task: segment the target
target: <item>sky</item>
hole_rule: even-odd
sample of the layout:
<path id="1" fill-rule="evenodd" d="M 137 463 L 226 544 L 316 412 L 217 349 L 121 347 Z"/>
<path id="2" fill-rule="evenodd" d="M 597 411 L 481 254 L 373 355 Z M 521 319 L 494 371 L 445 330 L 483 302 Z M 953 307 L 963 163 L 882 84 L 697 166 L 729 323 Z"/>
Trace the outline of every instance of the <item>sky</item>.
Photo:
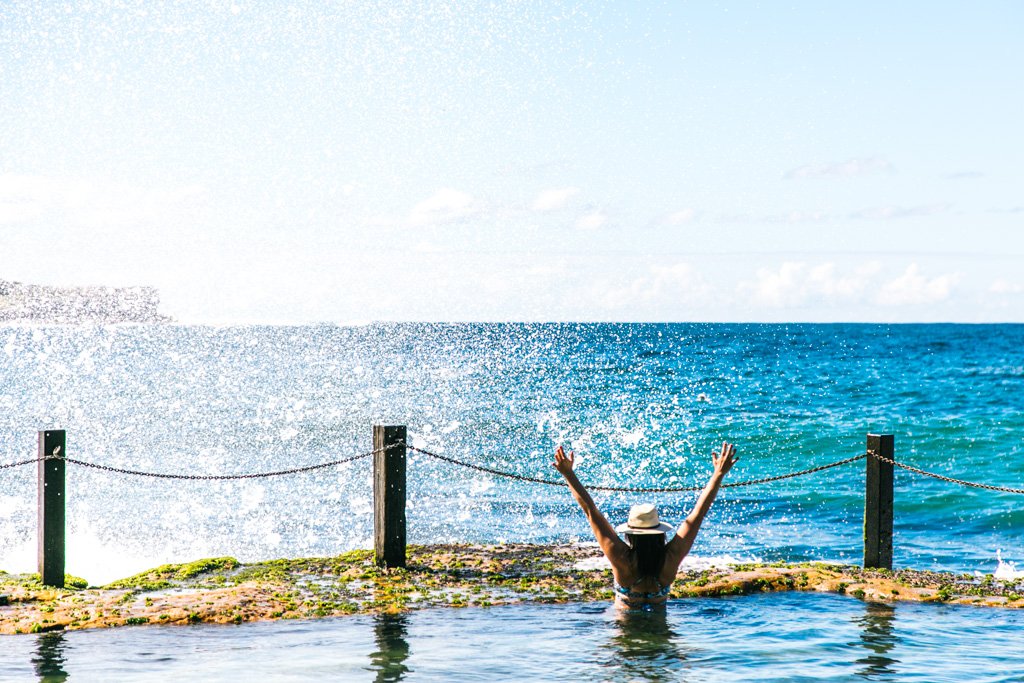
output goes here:
<path id="1" fill-rule="evenodd" d="M 50 285 L 152 286 L 160 289 L 163 311 L 188 324 L 400 321 L 881 321 L 1024 322 L 1024 40 L 1024 4 L 1017 2 L 457 2 L 39 1 L 0 1 L 0 279 Z"/>

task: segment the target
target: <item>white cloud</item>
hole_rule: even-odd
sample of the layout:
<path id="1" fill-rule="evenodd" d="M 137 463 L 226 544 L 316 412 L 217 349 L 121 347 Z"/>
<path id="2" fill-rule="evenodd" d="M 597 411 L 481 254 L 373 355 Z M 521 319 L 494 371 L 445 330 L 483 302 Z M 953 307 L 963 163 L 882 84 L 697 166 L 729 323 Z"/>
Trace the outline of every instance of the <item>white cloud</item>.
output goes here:
<path id="1" fill-rule="evenodd" d="M 1024 292 L 1024 285 L 1012 282 L 1004 278 L 1000 278 L 992 282 L 988 290 L 990 293 L 997 294 L 1019 294 Z"/>
<path id="2" fill-rule="evenodd" d="M 755 281 L 741 281 L 735 288 L 740 297 L 757 305 L 775 308 L 792 308 L 805 306 L 814 303 L 856 303 L 864 298 L 881 266 L 878 262 L 872 262 L 859 266 L 849 273 L 839 273 L 834 263 L 826 262 L 812 266 L 802 262 L 786 261 L 776 269 L 765 268 L 757 270 Z"/>
<path id="3" fill-rule="evenodd" d="M 941 214 L 949 210 L 950 204 L 934 204 L 909 207 L 893 206 L 875 207 L 858 211 L 849 216 L 854 219 L 875 220 L 884 220 L 915 217 L 923 217 Z"/>
<path id="4" fill-rule="evenodd" d="M 894 169 L 891 163 L 884 159 L 875 157 L 869 158 L 856 158 L 842 162 L 817 165 L 805 165 L 789 171 L 783 176 L 788 179 L 803 178 L 839 178 L 854 177 L 884 173 L 891 173 Z"/>
<path id="5" fill-rule="evenodd" d="M 722 223 L 746 223 L 769 224 L 779 224 L 790 225 L 806 223 L 818 223 L 832 219 L 830 215 L 821 211 L 791 211 L 781 214 L 767 214 L 759 215 L 746 213 L 742 214 L 722 214 L 716 217 L 716 221 Z"/>
<path id="6" fill-rule="evenodd" d="M 0 201 L 0 225 L 28 222 L 38 217 L 42 212 L 42 208 L 37 205 L 28 203 L 10 202 Z"/>
<path id="7" fill-rule="evenodd" d="M 58 183 L 55 179 L 44 176 L 7 173 L 0 176 L 0 199 L 14 201 L 31 201 L 51 193 Z"/>
<path id="8" fill-rule="evenodd" d="M 562 187 L 564 188 L 551 189 L 540 192 L 534 201 L 532 207 L 533 211 L 545 212 L 558 210 L 566 207 L 571 199 L 579 193 L 579 188 L 573 187 Z"/>
<path id="9" fill-rule="evenodd" d="M 74 178 L 16 174 L 0 174 L 0 223 L 26 222 L 54 213 L 58 215 L 64 214 L 73 222 L 81 225 L 104 227 L 131 225 L 163 215 L 173 208 L 193 201 L 206 193 L 205 188 L 195 184 L 163 187 L 134 185 L 101 178 Z"/>
<path id="10" fill-rule="evenodd" d="M 897 307 L 939 304 L 949 299 L 960 278 L 959 273 L 948 273 L 932 276 L 923 275 L 918 264 L 912 263 L 898 276 L 886 280 L 882 279 L 883 268 L 881 262 L 873 261 L 842 272 L 832 261 L 814 265 L 797 261 L 786 261 L 777 268 L 758 269 L 754 280 L 743 281 L 737 285 L 736 292 L 740 299 L 761 307 L 780 309 L 810 308 L 817 306 L 840 307 L 850 310 L 873 305 Z"/>
<path id="11" fill-rule="evenodd" d="M 741 294 L 746 294 L 752 297 L 754 303 L 775 307 L 789 307 L 802 305 L 807 299 L 807 290 L 805 284 L 806 263 L 786 262 L 778 270 L 760 269 L 756 273 L 757 280 L 753 283 L 740 283 L 737 287 Z"/>
<path id="12" fill-rule="evenodd" d="M 416 204 L 411 211 L 407 219 L 408 224 L 415 226 L 452 222 L 463 218 L 476 212 L 473 196 L 451 188 L 441 188 L 430 197 Z"/>
<path id="13" fill-rule="evenodd" d="M 873 283 L 873 279 L 883 268 L 877 260 L 857 266 L 850 274 L 839 274 L 835 264 L 831 262 L 821 264 L 811 269 L 809 273 L 808 280 L 811 290 L 819 296 L 831 301 L 840 300 L 857 300 L 866 292 Z"/>
<path id="14" fill-rule="evenodd" d="M 828 220 L 829 216 L 825 213 L 820 211 L 812 211 L 808 212 L 798 211 L 792 211 L 785 214 L 765 217 L 767 222 L 782 223 L 786 224 L 813 223 Z"/>
<path id="15" fill-rule="evenodd" d="M 898 306 L 932 304 L 938 303 L 948 299 L 954 287 L 960 278 L 959 274 L 953 273 L 944 274 L 930 278 L 921 274 L 919 266 L 915 263 L 911 263 L 902 275 L 884 284 L 878 292 L 875 298 L 877 304 L 887 306 Z"/>
<path id="16" fill-rule="evenodd" d="M 684 208 L 669 214 L 665 219 L 665 223 L 672 225 L 680 225 L 689 223 L 695 220 L 697 215 L 695 210 L 691 208 Z"/>
<path id="17" fill-rule="evenodd" d="M 418 253 L 442 253 L 446 250 L 441 245 L 434 241 L 426 240 L 421 240 L 412 247 L 411 251 Z"/>
<path id="18" fill-rule="evenodd" d="M 685 262 L 680 262 L 670 266 L 656 265 L 649 266 L 645 274 L 635 278 L 625 286 L 615 287 L 606 285 L 602 298 L 605 306 L 614 309 L 621 309 L 642 306 L 647 308 L 653 305 L 659 308 L 663 307 L 667 310 L 678 309 L 679 305 L 706 307 L 714 295 L 714 290 L 701 273 L 690 264 Z"/>
<path id="19" fill-rule="evenodd" d="M 576 228 L 584 230 L 595 230 L 603 226 L 608 220 L 607 214 L 600 210 L 597 210 L 580 217 L 576 222 Z"/>

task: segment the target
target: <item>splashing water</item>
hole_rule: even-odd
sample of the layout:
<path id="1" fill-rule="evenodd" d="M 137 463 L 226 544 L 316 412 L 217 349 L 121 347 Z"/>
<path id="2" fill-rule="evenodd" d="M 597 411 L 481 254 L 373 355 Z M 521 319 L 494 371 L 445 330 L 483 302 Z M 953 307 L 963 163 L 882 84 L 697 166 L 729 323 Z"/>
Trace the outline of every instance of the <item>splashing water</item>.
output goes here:
<path id="1" fill-rule="evenodd" d="M 69 457 L 130 469 L 199 474 L 267 471 L 323 462 L 369 450 L 371 424 L 407 424 L 415 446 L 528 477 L 555 478 L 550 453 L 559 442 L 577 449 L 579 477 L 589 485 L 702 486 L 710 470 L 710 449 L 726 438 L 739 444 L 742 459 L 730 477 L 739 480 L 793 471 L 863 452 L 867 431 L 895 432 L 897 457 L 929 469 L 1009 485 L 1024 483 L 1019 438 L 1024 422 L 1015 354 L 1024 346 L 1023 326 L 725 325 L 406 325 L 209 328 L 170 326 L 0 328 L 0 464 L 33 457 L 38 428 L 67 428 Z M 68 465 L 69 571 L 100 582 L 160 563 L 221 554 L 247 559 L 330 554 L 371 544 L 372 486 L 368 459 L 317 472 L 252 482 L 171 482 L 128 477 Z M 797 479 L 721 492 L 694 550 L 696 557 L 860 562 L 863 466 L 856 464 Z M 585 520 L 564 488 L 517 482 L 467 470 L 412 453 L 409 462 L 409 538 L 411 543 L 511 541 L 549 543 L 591 538 Z M 991 563 L 984 547 L 1024 548 L 1024 519 L 1015 496 L 965 489 L 897 471 L 896 565 L 968 571 Z M 9 571 L 32 570 L 35 541 L 35 484 L 33 467 L 0 471 L 0 567 Z M 695 495 L 648 495 L 671 523 L 684 518 Z M 624 518 L 636 495 L 603 492 L 594 497 L 610 519 Z M 1001 560 L 999 572 L 1018 571 Z"/>
<path id="2" fill-rule="evenodd" d="M 998 565 L 992 576 L 996 579 L 1006 581 L 1013 581 L 1024 578 L 1024 570 L 1016 570 L 1016 562 L 1002 560 L 1002 552 L 1000 548 L 997 552 L 997 559 Z"/>

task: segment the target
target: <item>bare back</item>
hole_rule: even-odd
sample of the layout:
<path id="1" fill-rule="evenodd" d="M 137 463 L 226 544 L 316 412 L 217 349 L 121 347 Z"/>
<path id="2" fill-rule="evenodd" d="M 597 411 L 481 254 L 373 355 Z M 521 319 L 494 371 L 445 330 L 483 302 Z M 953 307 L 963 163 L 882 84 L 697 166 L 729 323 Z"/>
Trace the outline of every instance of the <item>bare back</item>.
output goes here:
<path id="1" fill-rule="evenodd" d="M 612 566 L 612 571 L 616 586 L 616 599 L 629 605 L 644 604 L 659 604 L 667 601 L 667 591 L 676 578 L 683 555 L 681 544 L 674 544 L 670 541 L 666 546 L 665 559 L 660 573 L 656 576 L 644 576 L 639 572 L 637 556 L 626 542 L 616 537 L 610 554 L 606 552 L 606 556 Z M 625 589 L 626 593 L 619 589 Z"/>

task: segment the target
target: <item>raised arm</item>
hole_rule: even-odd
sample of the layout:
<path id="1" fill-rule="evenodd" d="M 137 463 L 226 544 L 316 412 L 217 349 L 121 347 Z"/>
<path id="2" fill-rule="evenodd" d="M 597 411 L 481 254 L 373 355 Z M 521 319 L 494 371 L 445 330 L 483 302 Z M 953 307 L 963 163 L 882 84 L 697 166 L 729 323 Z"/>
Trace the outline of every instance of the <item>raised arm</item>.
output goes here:
<path id="1" fill-rule="evenodd" d="M 574 452 L 570 451 L 568 456 L 560 445 L 556 450 L 554 466 L 566 479 L 573 497 L 583 510 L 589 522 L 598 543 L 607 558 L 611 560 L 618 557 L 624 551 L 628 551 L 628 546 L 619 538 L 611 524 L 597 507 L 590 495 L 575 474 L 573 469 L 574 463 Z"/>
<path id="2" fill-rule="evenodd" d="M 701 493 L 693 509 L 680 526 L 676 534 L 669 543 L 667 548 L 668 558 L 678 566 L 691 549 L 701 525 L 715 498 L 725 476 L 737 460 L 735 446 L 724 441 L 720 451 L 712 453 L 714 472 Z"/>

